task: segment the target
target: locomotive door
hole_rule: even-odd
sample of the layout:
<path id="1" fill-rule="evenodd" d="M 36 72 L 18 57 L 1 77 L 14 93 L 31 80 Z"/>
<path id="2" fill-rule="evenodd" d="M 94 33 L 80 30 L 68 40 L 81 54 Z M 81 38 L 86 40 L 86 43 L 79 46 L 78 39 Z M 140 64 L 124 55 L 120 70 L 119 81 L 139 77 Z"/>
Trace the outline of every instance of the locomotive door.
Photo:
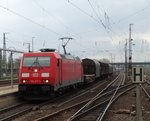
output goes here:
<path id="1" fill-rule="evenodd" d="M 57 64 L 58 68 L 58 80 L 60 86 L 62 83 L 62 60 L 58 59 L 57 62 L 58 60 Z"/>

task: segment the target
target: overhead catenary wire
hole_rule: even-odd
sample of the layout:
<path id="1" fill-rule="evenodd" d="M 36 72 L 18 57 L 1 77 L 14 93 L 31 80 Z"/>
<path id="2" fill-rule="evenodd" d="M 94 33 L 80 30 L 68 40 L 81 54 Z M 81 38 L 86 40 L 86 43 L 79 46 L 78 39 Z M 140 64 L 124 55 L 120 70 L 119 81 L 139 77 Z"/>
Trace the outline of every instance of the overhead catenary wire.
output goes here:
<path id="1" fill-rule="evenodd" d="M 86 13 L 86 12 L 73 3 L 69 1 L 68 2 L 70 3 L 75 7 L 81 11 L 83 13 L 89 16 L 90 18 L 91 16 L 91 15 Z M 108 27 L 109 31 L 111 31 L 113 33 L 115 32 L 111 30 L 113 29 L 109 27 Z M 122 39 L 120 40 L 124 40 L 122 38 L 118 36 L 120 38 Z M 114 25 L 112 24 L 113 22 L 109 25 Z M 125 32 L 124 35 L 127 35 Z M 108 34 L 110 34 L 109 32 Z M 92 17 L 93 17 L 93 16 L 92 15 Z"/>
<path id="2" fill-rule="evenodd" d="M 102 4 L 101 3 L 102 7 L 100 5 L 97 1 L 97 0 L 94 1 L 95 0 L 93 0 L 93 4 L 94 3 L 96 7 L 97 5 L 97 9 L 99 10 L 97 10 L 99 14 L 102 14 L 102 16 L 105 11 L 106 13 L 103 3 Z M 98 1 L 101 2 L 100 0 Z M 101 12 L 100 13 L 100 11 L 101 11 Z"/>
<path id="3" fill-rule="evenodd" d="M 112 32 L 113 34 L 118 35 L 112 30 L 112 27 L 110 27 L 111 26 L 109 22 L 110 21 L 110 18 L 107 13 L 105 9 L 103 3 L 102 3 L 102 7 L 101 10 L 104 13 L 104 18 L 105 18 L 105 25 L 107 30 L 108 29 L 110 32 Z M 98 16 L 99 16 L 95 9 L 96 9 L 95 7 L 92 6 L 91 2 L 90 2 L 90 0 L 88 0 L 88 1 L 94 12 Z M 93 0 L 94 3 L 95 3 L 95 5 L 97 5 L 98 7 L 97 8 L 99 8 L 99 5 L 98 2 L 96 0 L 95 1 Z M 119 52 L 123 53 L 120 47 L 120 42 L 119 42 L 119 48 L 118 48 L 119 49 Z M 112 36 L 110 36 L 111 40 L 113 41 L 113 39 Z M 109 35 L 109 32 L 106 30 L 108 35 Z M 120 36 L 118 36 L 119 39 L 121 39 L 121 37 Z M 99 11 L 99 9 L 98 9 L 98 12 L 100 13 Z M 121 56 L 121 60 L 122 60 L 122 56 Z M 102 2 L 102 1 L 101 2 Z M 103 8 L 103 9 L 102 8 Z M 121 54 L 122 55 L 122 54 Z"/>
<path id="4" fill-rule="evenodd" d="M 93 11 L 97 17 L 103 27 L 106 29 L 106 27 L 102 20 L 97 13 L 91 3 L 90 0 L 88 0 L 89 3 Z"/>
<path id="5" fill-rule="evenodd" d="M 102 1 L 103 0 L 98 1 L 101 2 L 102 7 L 101 10 L 104 14 L 105 22 L 106 29 L 109 30 L 108 31 L 107 31 L 108 35 L 110 34 L 108 32 L 109 31 L 110 32 L 115 35 L 118 35 L 116 36 L 120 39 L 123 39 L 119 36 L 118 36 L 119 35 L 115 33 L 117 32 L 114 32 L 110 23 L 110 21 L 112 21 L 110 18 L 107 12 L 106 11 L 106 10 Z M 99 2 L 98 4 L 97 0 L 95 1 L 95 5 L 99 6 Z M 122 33 L 125 35 L 127 34 Z M 92 5 L 90 2 L 91 6 L 92 6 Z M 110 37 L 111 39 L 113 38 L 111 37 Z M 91 0 L 87 0 L 89 1 Z M 95 0 L 93 0 L 93 1 L 94 1 Z M 94 7 L 93 8 L 94 10 Z M 99 7 L 98 6 L 98 8 L 99 8 Z M 95 11 L 96 11 L 96 10 L 95 9 Z M 114 22 L 112 22 L 112 23 L 113 23 Z"/>
<path id="6" fill-rule="evenodd" d="M 141 9 L 125 17 L 120 19 L 117 21 L 112 23 L 112 25 L 117 24 L 118 24 L 123 21 L 125 21 L 125 20 L 135 16 L 136 15 L 137 15 L 141 12 L 149 8 L 150 8 L 150 4 L 148 4 L 148 5 Z"/>
<path id="7" fill-rule="evenodd" d="M 56 32 L 51 29 L 40 24 L 36 22 L 31 19 L 24 16 L 8 8 L 1 5 L 0 4 L 0 8 L 5 9 L 3 10 L 9 11 L 9 12 L 18 16 L 36 25 L 42 28 L 47 30 L 48 31 L 57 35 L 58 36 L 64 36 L 60 34 L 61 33 Z"/>
<path id="8" fill-rule="evenodd" d="M 79 7 L 75 4 L 69 0 L 66 0 L 67 2 L 77 9 L 81 12 L 89 17 L 94 21 L 102 26 L 105 30 L 105 31 L 108 35 L 108 36 L 113 43 L 113 40 L 112 35 L 111 37 L 106 27 L 103 22 L 96 18 L 91 15 Z M 101 24 L 101 22 L 102 22 L 102 23 Z"/>
<path id="9" fill-rule="evenodd" d="M 45 28 L 49 30 L 49 28 L 45 27 L 45 26 L 33 21 L 33 20 L 30 19 L 24 16 L 22 16 L 22 15 L 15 12 L 9 9 L 2 6 L 0 6 L 1 7 L 12 13 L 25 19 L 43 28 Z M 58 36 L 58 33 L 56 33 L 57 34 Z M 51 30 L 50 29 L 50 31 L 51 31 Z M 60 35 L 61 34 L 59 34 L 59 35 Z"/>
<path id="10" fill-rule="evenodd" d="M 110 29 L 109 25 L 110 26 L 109 20 L 111 20 L 109 19 L 110 18 L 105 9 L 103 3 L 102 3 L 102 7 L 99 7 L 99 3 L 97 1 L 92 0 L 94 5 L 95 4 L 95 6 L 97 6 L 98 10 L 96 11 L 96 7 L 93 6 L 92 3 L 90 2 L 90 0 L 88 0 L 88 1 L 95 14 L 97 14 L 98 17 L 98 16 L 107 29 Z M 102 13 L 102 16 L 104 16 L 105 24 L 104 23 L 102 20 L 99 16 L 101 13 L 100 13 L 100 8 Z M 99 12 L 99 15 L 98 15 Z M 101 2 L 103 2 L 101 1 Z"/>
<path id="11" fill-rule="evenodd" d="M 69 0 L 65 0 L 74 7 L 76 8 L 81 12 L 89 17 L 94 21 L 100 24 L 99 20 L 98 20 L 94 17 L 79 7 Z"/>
<path id="12" fill-rule="evenodd" d="M 106 31 L 112 41 L 113 41 L 112 37 L 110 37 L 110 36 L 106 28 L 106 27 L 103 22 L 97 19 L 82 9 L 69 0 L 65 0 L 74 7 L 76 8 L 81 12 L 89 17 L 94 21 L 103 26 L 103 27 Z"/>
<path id="13" fill-rule="evenodd" d="M 54 18 L 55 18 L 55 20 L 59 22 L 62 26 L 64 26 L 65 29 L 71 31 L 73 31 L 74 33 L 71 33 L 71 36 L 75 36 L 79 38 L 83 38 L 78 34 L 74 32 L 75 31 L 74 30 L 65 24 L 63 24 L 65 23 L 61 21 L 57 16 L 53 14 L 48 10 L 42 6 L 42 5 L 37 2 L 37 0 L 32 0 L 38 7 L 42 9 L 42 11 L 46 13 L 50 16 Z M 70 33 L 70 32 L 69 31 L 69 33 Z"/>
<path id="14" fill-rule="evenodd" d="M 45 8 L 35 0 L 31 0 L 33 1 L 37 4 L 36 5 L 46 12 L 48 15 L 53 17 L 62 25 L 67 29 L 73 31 L 74 33 L 74 30 L 73 30 L 62 22 L 59 18 L 56 17 L 58 16 L 56 16 L 50 12 L 50 11 Z M 83 44 L 82 44 L 75 39 L 74 38 L 74 42 L 76 45 L 80 45 L 83 49 L 89 50 L 89 48 L 88 48 Z M 81 39 L 83 38 L 79 35 L 82 33 L 75 33 L 70 36 L 76 36 L 77 39 L 77 37 Z"/>
<path id="15" fill-rule="evenodd" d="M 108 33 L 112 35 L 111 36 L 115 39 L 114 37 L 116 37 L 112 34 L 114 33 Z M 46 15 L 47 15 L 45 12 L 45 10 L 43 10 L 45 16 Z M 44 22 L 40 25 L 45 26 Z M 116 28 L 112 28 L 110 29 L 116 30 Z M 77 39 L 77 41 L 79 45 L 79 41 Z M 92 0 L 91 1 L 92 5 L 93 4 Z M 104 21 L 103 21 L 105 25 L 106 25 Z M 85 10 L 86 12 L 86 9 L 82 9 Z M 100 14 L 99 17 L 101 17 Z M 78 5 L 77 3 L 76 5 Z M 32 20 L 34 20 L 33 18 Z M 95 1 L 96 1 L 97 0 L 95 0 Z M 38 2 L 38 1 L 37 0 L 37 2 Z M 79 5 L 79 7 L 80 7 L 80 6 Z M 94 5 L 94 7 L 95 7 L 95 6 Z M 107 6 L 106 7 L 107 9 Z M 16 12 L 17 12 L 17 11 L 16 10 Z M 98 13 L 98 12 L 97 11 L 97 13 Z M 90 13 L 89 12 L 89 14 L 90 14 Z M 57 17 L 57 16 L 56 15 L 56 17 Z M 102 18 L 102 20 L 103 20 L 103 19 Z M 37 22 L 38 22 L 38 21 L 37 20 Z M 102 27 L 101 26 L 101 28 L 102 28 Z M 118 32 L 117 33 L 118 35 Z M 120 33 L 121 33 L 121 32 L 120 31 Z M 91 42 L 92 42 L 92 41 L 91 40 Z M 83 45 L 84 47 L 84 44 Z"/>
<path id="16" fill-rule="evenodd" d="M 31 19 L 24 16 L 19 13 L 16 12 L 12 10 L 7 7 L 0 5 L 0 9 L 1 8 L 17 16 L 19 16 L 19 17 L 24 19 L 38 26 L 51 32 L 55 34 L 60 37 L 64 35 L 61 35 L 61 34 L 54 31 L 47 27 L 46 27 L 43 25 L 36 22 Z M 79 45 L 79 44 L 78 43 L 78 45 Z"/>
<path id="17" fill-rule="evenodd" d="M 1 26 L 0 25 L 0 29 L 3 33 L 4 30 L 6 30 L 10 33 L 12 33 L 17 34 L 17 38 L 18 36 L 22 37 L 22 36 L 26 37 L 30 37 L 31 39 L 32 36 L 21 31 L 16 31 L 16 28 L 15 30 L 9 27 L 10 28 L 8 28 Z M 18 42 L 20 42 L 19 40 Z"/>
<path id="18" fill-rule="evenodd" d="M 97 13 L 95 9 L 91 3 L 90 0 L 88 0 L 88 2 L 90 5 L 93 11 L 102 25 L 110 39 L 111 39 L 112 42 L 114 42 L 114 41 L 111 35 L 110 35 L 108 30 L 111 30 L 109 31 L 113 32 L 110 28 L 105 25 L 102 20 Z"/>
<path id="19" fill-rule="evenodd" d="M 88 0 L 91 5 L 91 7 L 93 7 L 94 10 L 95 8 L 95 12 L 97 7 L 97 14 L 99 13 L 99 15 L 102 14 L 101 16 L 104 16 L 105 24 L 104 24 L 108 30 L 109 29 L 111 28 L 110 25 L 111 27 L 110 22 L 110 18 L 107 12 L 106 11 L 103 3 L 102 0 L 99 0 L 99 2 L 97 2 L 97 0 L 94 1 L 95 0 L 92 0 L 94 2 L 92 3 L 96 5 L 94 6 L 98 6 L 96 7 L 92 6 L 91 2 L 90 1 L 90 0 Z M 102 6 L 101 8 L 99 4 L 99 3 L 100 1 Z M 100 9 L 101 11 L 103 13 L 100 13 Z M 101 20 L 102 20 L 102 19 L 101 18 Z M 103 23 L 104 23 L 104 22 L 103 21 Z"/>
<path id="20" fill-rule="evenodd" d="M 109 26 L 112 26 L 113 25 L 114 26 L 114 25 L 119 25 L 119 23 L 121 23 L 122 21 L 125 21 L 126 19 L 130 19 L 131 17 L 134 17 L 135 15 L 137 15 L 142 12 L 145 11 L 146 9 L 150 8 L 150 4 L 146 5 L 145 7 L 123 18 L 122 18 L 114 22 L 114 21 L 110 20 L 110 17 L 109 17 L 109 20 L 110 20 Z M 98 5 L 98 2 L 101 2 L 101 4 L 102 6 L 101 9 L 103 9 L 103 11 L 107 13 L 106 11 L 106 8 L 105 8 L 102 0 L 100 0 L 97 2 L 97 0 L 95 0 L 95 2 L 97 2 Z M 129 34 L 124 32 L 123 33 L 126 36 Z M 111 27 L 109 27 L 111 29 Z M 118 28 L 120 30 L 120 28 Z M 94 1 L 94 0 L 93 0 Z M 108 14 L 107 14 L 108 15 Z M 111 30 L 110 30 L 111 31 Z M 114 33 L 114 32 L 113 32 Z"/>
<path id="21" fill-rule="evenodd" d="M 70 28 L 62 22 L 60 22 L 62 21 L 58 19 L 60 18 L 58 18 L 54 15 L 41 5 L 35 0 L 33 0 L 36 4 L 38 6 L 43 10 L 49 15 L 52 16 L 61 24 L 66 28 L 70 30 Z M 75 38 L 74 41 L 74 43 L 81 46 L 84 50 L 87 49 L 85 50 L 89 50 L 89 48 L 87 48 L 85 44 L 81 44 L 80 42 L 82 41 L 78 42 Z M 79 36 L 81 33 L 77 33 L 74 35 L 76 35 L 80 37 L 81 39 L 81 36 Z M 90 44 L 90 41 L 89 42 Z"/>

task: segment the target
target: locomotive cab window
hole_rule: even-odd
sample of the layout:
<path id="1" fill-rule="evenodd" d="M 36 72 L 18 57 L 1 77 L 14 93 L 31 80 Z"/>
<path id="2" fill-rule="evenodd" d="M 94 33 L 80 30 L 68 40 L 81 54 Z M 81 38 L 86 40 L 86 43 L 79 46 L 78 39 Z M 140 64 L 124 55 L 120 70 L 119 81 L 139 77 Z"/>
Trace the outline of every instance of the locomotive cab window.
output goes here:
<path id="1" fill-rule="evenodd" d="M 29 67 L 42 66 L 50 66 L 50 57 L 24 57 L 23 64 L 24 67 Z"/>

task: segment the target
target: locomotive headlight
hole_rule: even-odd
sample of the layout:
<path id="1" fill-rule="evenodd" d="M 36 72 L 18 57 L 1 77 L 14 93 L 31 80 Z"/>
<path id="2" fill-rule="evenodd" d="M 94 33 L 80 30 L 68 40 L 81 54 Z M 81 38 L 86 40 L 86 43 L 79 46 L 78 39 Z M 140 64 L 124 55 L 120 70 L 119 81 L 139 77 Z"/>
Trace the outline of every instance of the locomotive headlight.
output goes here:
<path id="1" fill-rule="evenodd" d="M 22 77 L 29 77 L 29 73 L 22 73 Z"/>
<path id="2" fill-rule="evenodd" d="M 27 80 L 24 80 L 21 82 L 26 83 L 27 83 Z"/>
<path id="3" fill-rule="evenodd" d="M 34 69 L 34 72 L 38 72 L 38 70 L 36 69 Z"/>
<path id="4" fill-rule="evenodd" d="M 49 83 L 49 80 L 43 80 L 44 83 Z"/>
<path id="5" fill-rule="evenodd" d="M 50 82 L 48 81 L 50 80 L 45 80 L 46 83 Z"/>
<path id="6" fill-rule="evenodd" d="M 42 73 L 41 76 L 44 77 L 50 77 L 50 73 Z"/>

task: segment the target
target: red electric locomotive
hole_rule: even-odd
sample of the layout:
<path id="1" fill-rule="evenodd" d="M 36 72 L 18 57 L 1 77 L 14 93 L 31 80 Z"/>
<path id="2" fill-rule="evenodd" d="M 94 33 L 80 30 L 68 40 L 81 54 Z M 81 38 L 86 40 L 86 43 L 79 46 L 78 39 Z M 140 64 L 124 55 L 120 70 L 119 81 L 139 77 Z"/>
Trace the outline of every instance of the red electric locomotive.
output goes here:
<path id="1" fill-rule="evenodd" d="M 76 86 L 83 83 L 83 70 L 82 63 L 78 57 L 74 57 L 68 54 L 61 55 L 53 49 L 41 49 L 41 52 L 34 52 L 24 53 L 21 62 L 20 66 L 19 79 L 19 93 L 25 97 L 39 98 L 50 97 L 50 95 L 65 89 L 69 87 Z"/>

